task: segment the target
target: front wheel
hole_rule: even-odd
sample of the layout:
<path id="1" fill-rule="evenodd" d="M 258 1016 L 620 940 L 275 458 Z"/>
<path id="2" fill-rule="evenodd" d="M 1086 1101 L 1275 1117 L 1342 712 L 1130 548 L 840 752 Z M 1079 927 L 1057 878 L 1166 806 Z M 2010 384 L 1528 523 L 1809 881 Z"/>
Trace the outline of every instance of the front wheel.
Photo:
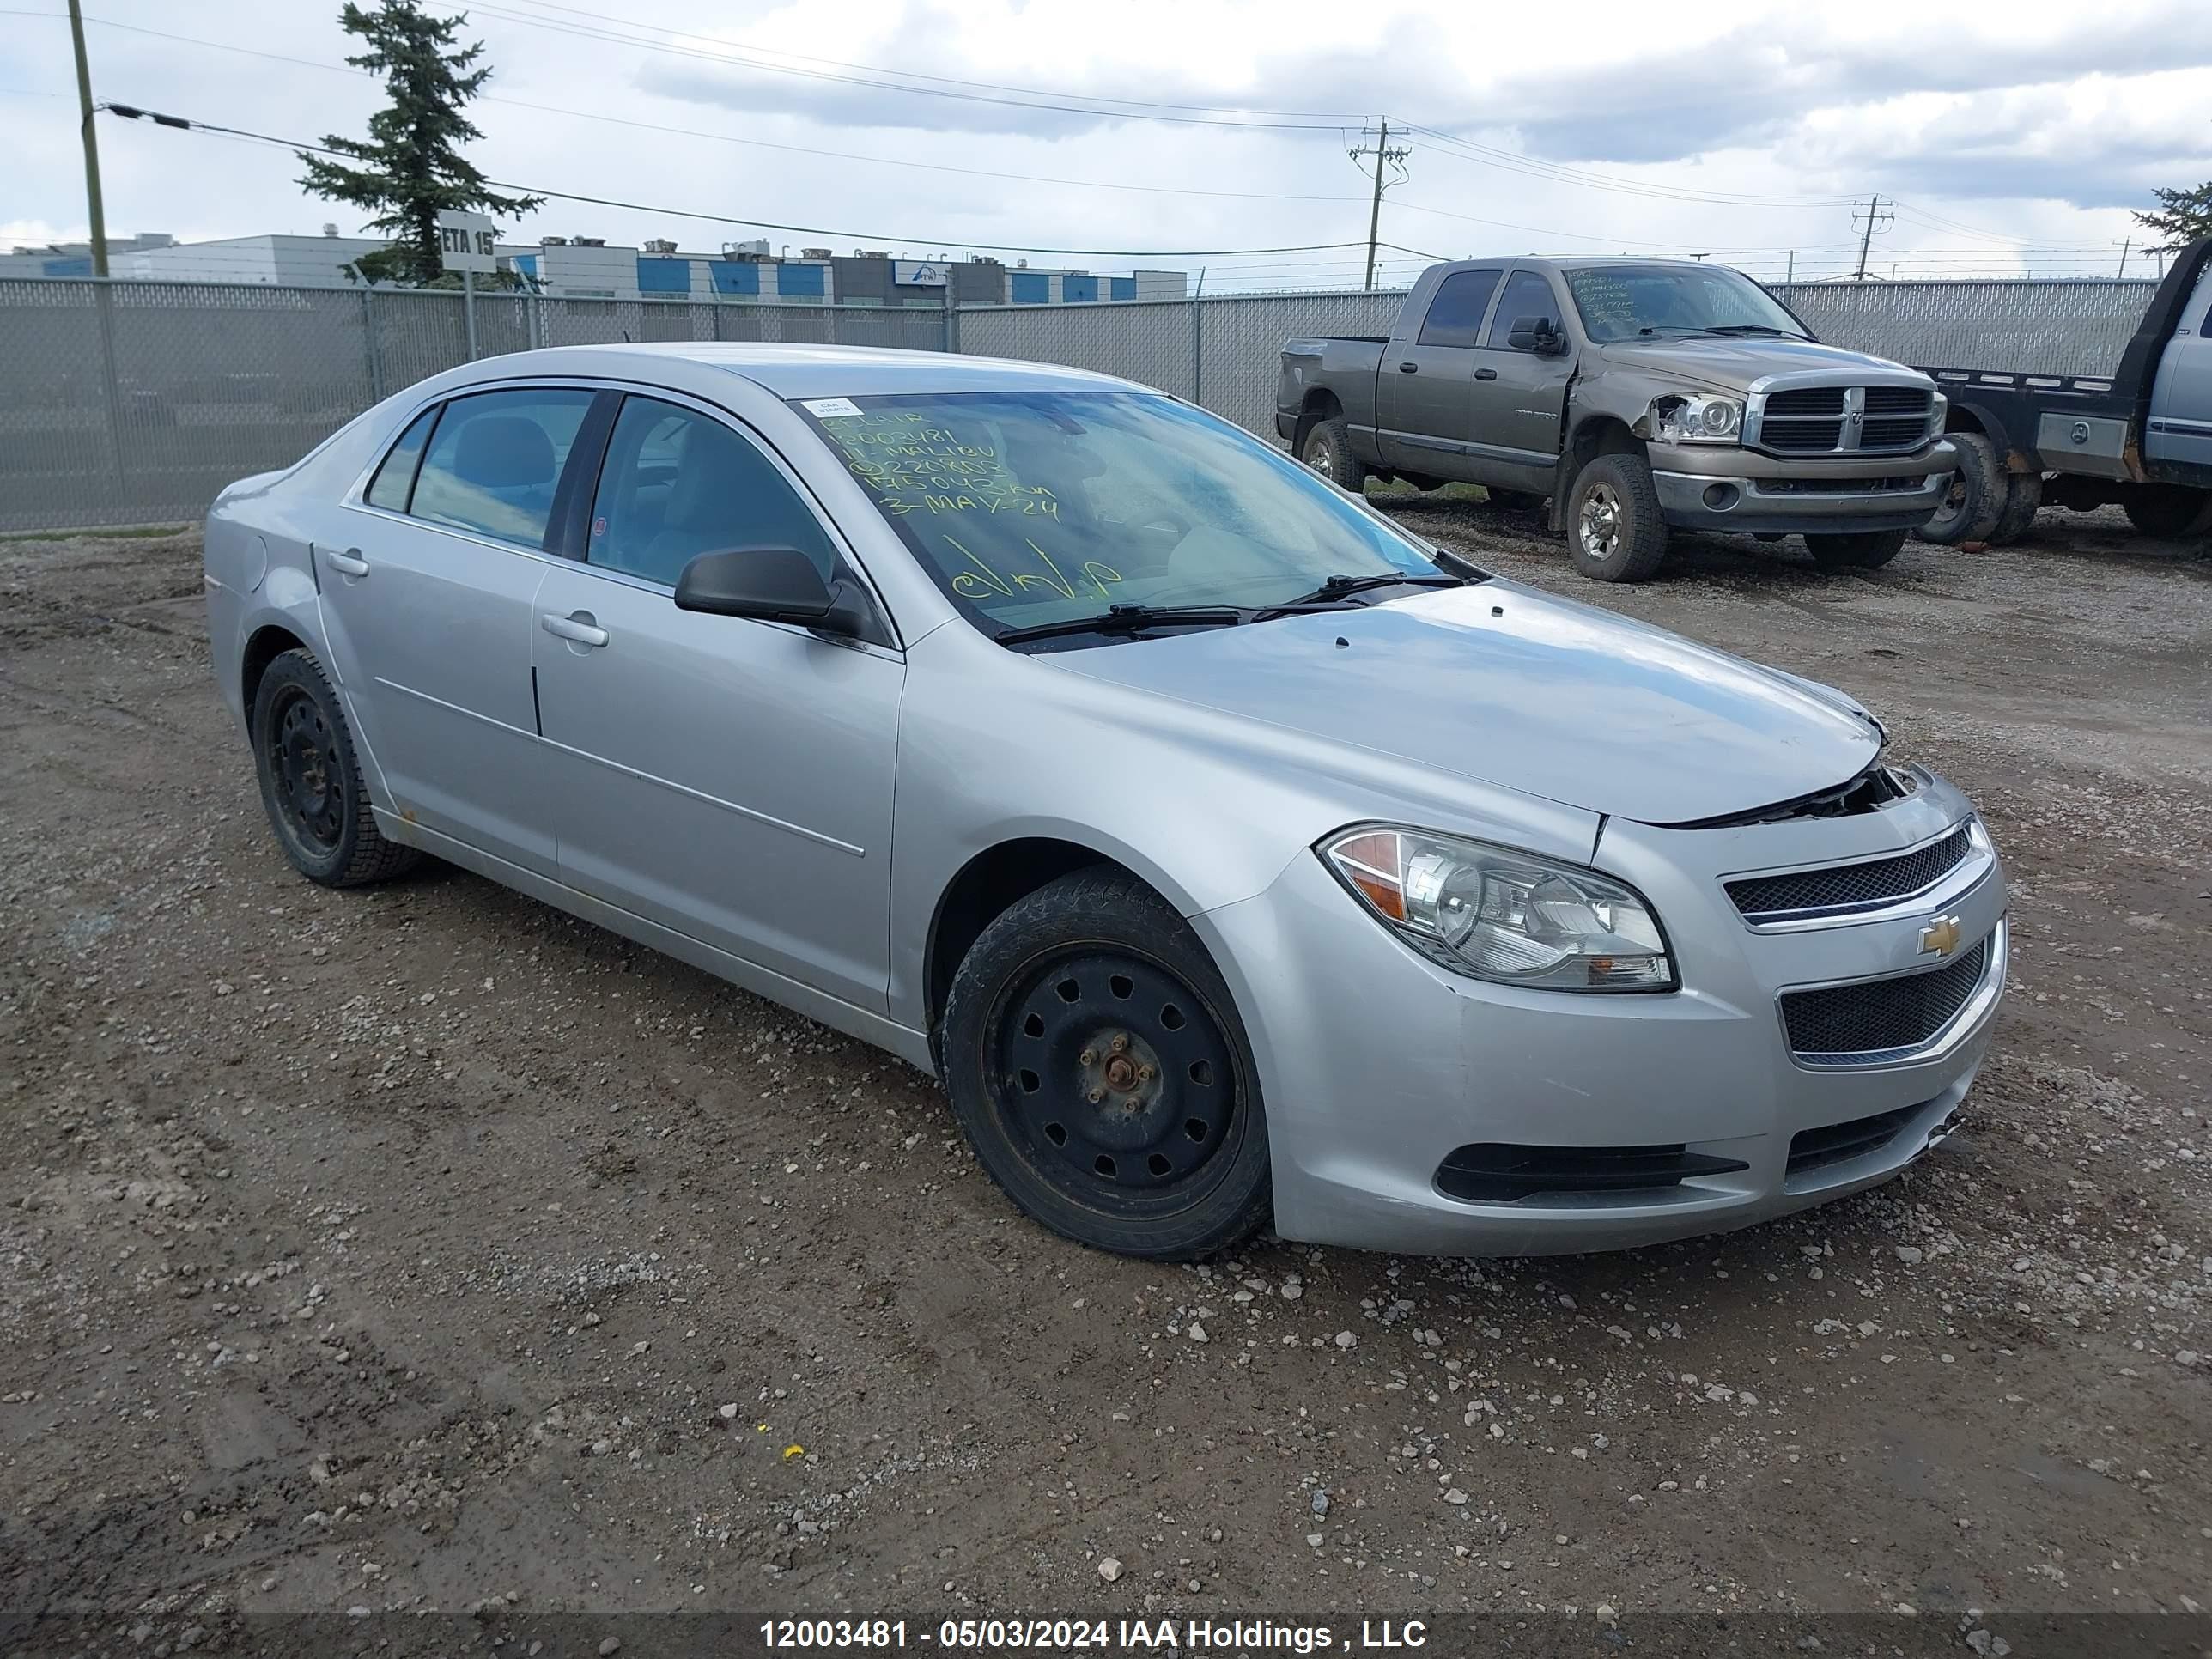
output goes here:
<path id="1" fill-rule="evenodd" d="M 1096 1249 L 1148 1259 L 1194 1260 L 1236 1247 L 1261 1228 L 1271 1212 L 1272 1187 L 1267 1135 L 1253 1056 L 1225 983 L 1183 918 L 1127 873 L 1097 867 L 1069 874 L 1017 902 L 987 927 L 964 959 L 947 1000 L 943 1029 L 944 1079 L 957 1116 L 985 1170 L 1024 1213 L 1064 1236 Z"/>
<path id="2" fill-rule="evenodd" d="M 1300 447 L 1299 459 L 1310 468 L 1341 489 L 1357 492 L 1364 487 L 1369 471 L 1357 461 L 1352 450 L 1348 423 L 1341 416 L 1317 422 L 1307 433 Z"/>
<path id="3" fill-rule="evenodd" d="M 1613 582 L 1642 580 L 1655 573 L 1664 560 L 1668 534 L 1648 463 L 1638 455 L 1613 453 L 1596 456 L 1582 469 L 1570 494 L 1565 525 L 1574 565 L 1582 574 Z"/>
<path id="4" fill-rule="evenodd" d="M 2142 484 L 2127 490 L 2123 505 L 2127 516 L 2139 533 L 2160 538 L 2177 538 L 2191 532 L 2193 528 L 2212 528 L 2212 493 L 2175 485 Z"/>
<path id="5" fill-rule="evenodd" d="M 1815 563 L 1824 568 L 1875 568 L 1888 564 L 1904 547 L 1908 533 L 1903 530 L 1881 532 L 1822 534 L 1808 534 L 1804 539 Z"/>

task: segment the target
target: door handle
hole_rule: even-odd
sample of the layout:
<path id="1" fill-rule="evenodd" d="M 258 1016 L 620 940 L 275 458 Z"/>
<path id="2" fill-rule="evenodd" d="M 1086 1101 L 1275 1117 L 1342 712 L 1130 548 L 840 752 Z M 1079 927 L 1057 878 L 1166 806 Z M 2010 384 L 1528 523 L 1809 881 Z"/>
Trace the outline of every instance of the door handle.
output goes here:
<path id="1" fill-rule="evenodd" d="M 605 647 L 610 637 L 606 630 L 597 626 L 594 618 L 587 611 L 578 611 L 568 617 L 545 613 L 541 619 L 546 631 L 558 637 L 591 647 Z"/>
<path id="2" fill-rule="evenodd" d="M 1474 374 L 1474 378 L 1479 380 L 1494 380 L 1498 379 L 1498 371 L 1493 368 L 1478 368 Z"/>
<path id="3" fill-rule="evenodd" d="M 371 568 L 367 561 L 360 556 L 358 549 L 347 550 L 344 553 L 324 548 L 323 556 L 331 568 L 343 574 L 356 577 L 367 577 Z"/>
<path id="4" fill-rule="evenodd" d="M 1414 374 L 1419 372 L 1418 363 L 1412 362 L 1402 362 L 1397 366 L 1400 373 L 1406 374 Z"/>

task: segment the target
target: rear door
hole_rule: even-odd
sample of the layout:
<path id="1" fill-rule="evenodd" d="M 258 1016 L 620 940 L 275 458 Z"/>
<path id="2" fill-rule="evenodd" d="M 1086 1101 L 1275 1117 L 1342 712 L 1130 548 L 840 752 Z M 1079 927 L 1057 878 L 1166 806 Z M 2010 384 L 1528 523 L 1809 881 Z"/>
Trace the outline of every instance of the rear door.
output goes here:
<path id="1" fill-rule="evenodd" d="M 1550 494 L 1559 448 L 1567 385 L 1572 372 L 1572 354 L 1547 357 L 1510 345 L 1509 337 L 1516 321 L 1532 318 L 1548 322 L 1565 338 L 1561 303 L 1545 273 L 1522 268 L 1507 277 L 1484 334 L 1472 386 L 1476 459 L 1486 478 L 1541 495 Z"/>
<path id="2" fill-rule="evenodd" d="M 544 546 L 568 459 L 596 394 L 574 386 L 528 386 L 461 395 L 425 411 L 410 424 L 348 514 L 349 539 L 313 548 L 322 617 L 350 717 L 379 767 L 392 809 L 428 829 L 541 874 L 553 872 L 553 841 L 537 744 L 530 671 L 535 595 L 549 566 Z"/>
<path id="3" fill-rule="evenodd" d="M 2212 467 L 2212 286 L 2200 281 L 2191 307 L 2163 354 L 2154 382 L 2144 443 L 2145 459 L 2151 463 Z"/>
<path id="4" fill-rule="evenodd" d="M 1470 435 L 1472 379 L 1481 324 L 1501 273 L 1496 266 L 1450 272 L 1440 281 L 1417 328 L 1394 337 L 1385 347 L 1377 378 L 1378 447 L 1384 461 L 1393 466 L 1444 478 L 1468 478 L 1465 445 Z"/>
<path id="5" fill-rule="evenodd" d="M 887 1004 L 891 801 L 903 657 L 884 645 L 830 640 L 786 624 L 678 611 L 672 589 L 684 565 L 700 552 L 761 546 L 796 547 L 828 575 L 852 562 L 799 484 L 760 439 L 720 411 L 661 394 L 629 394 L 615 418 L 590 509 L 584 562 L 551 568 L 536 596 L 531 641 L 547 769 L 555 784 L 558 874 L 567 884 L 851 1005 L 882 1014 Z"/>

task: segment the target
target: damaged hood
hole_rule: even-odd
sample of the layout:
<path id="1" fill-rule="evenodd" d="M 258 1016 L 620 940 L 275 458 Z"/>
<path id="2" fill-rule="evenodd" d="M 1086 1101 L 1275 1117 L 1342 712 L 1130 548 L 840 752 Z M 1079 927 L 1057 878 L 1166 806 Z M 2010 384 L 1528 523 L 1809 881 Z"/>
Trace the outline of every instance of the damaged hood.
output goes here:
<path id="1" fill-rule="evenodd" d="M 1785 338 L 1674 335 L 1601 344 L 1595 349 L 1605 363 L 1689 380 L 1741 394 L 1765 376 L 1814 371 L 1857 374 L 1879 370 L 1886 379 L 1901 374 L 1918 380 L 1915 372 L 1888 360 L 1815 342 Z"/>
<path id="2" fill-rule="evenodd" d="M 1689 641 L 1665 631 L 1504 581 L 1494 580 L 1383 604 L 1062 653 L 1042 659 L 1068 672 L 1183 702 L 1577 807 L 1651 823 L 1683 823 L 1749 810 L 1841 785 L 1872 763 L 1882 743 L 1873 719 L 1844 694 Z"/>

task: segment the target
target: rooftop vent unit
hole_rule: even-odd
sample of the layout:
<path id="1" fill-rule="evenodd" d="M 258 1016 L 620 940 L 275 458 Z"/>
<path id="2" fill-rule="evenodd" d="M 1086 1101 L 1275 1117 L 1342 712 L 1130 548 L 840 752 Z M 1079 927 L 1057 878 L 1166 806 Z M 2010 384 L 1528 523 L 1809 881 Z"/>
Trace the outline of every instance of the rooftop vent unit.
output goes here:
<path id="1" fill-rule="evenodd" d="M 860 259 L 888 260 L 890 257 L 889 250 L 873 250 L 856 248 L 853 252 L 852 257 Z"/>
<path id="2" fill-rule="evenodd" d="M 770 244 L 765 238 L 739 242 L 726 242 L 722 245 L 722 253 L 726 259 L 741 261 L 757 261 L 768 258 L 770 254 Z"/>
<path id="3" fill-rule="evenodd" d="M 831 250 L 825 247 L 801 247 L 800 252 L 800 258 L 804 259 L 815 260 L 825 260 L 834 258 Z"/>
<path id="4" fill-rule="evenodd" d="M 568 238 L 559 235 L 546 235 L 542 238 L 541 246 L 564 246 L 568 245 Z"/>
<path id="5" fill-rule="evenodd" d="M 570 239 L 571 245 L 580 247 L 603 247 L 606 245 L 604 238 L 576 236 Z"/>
<path id="6" fill-rule="evenodd" d="M 678 243 L 673 240 L 662 238 L 647 240 L 642 246 L 642 252 L 648 255 L 660 257 L 674 256 L 678 251 Z"/>

